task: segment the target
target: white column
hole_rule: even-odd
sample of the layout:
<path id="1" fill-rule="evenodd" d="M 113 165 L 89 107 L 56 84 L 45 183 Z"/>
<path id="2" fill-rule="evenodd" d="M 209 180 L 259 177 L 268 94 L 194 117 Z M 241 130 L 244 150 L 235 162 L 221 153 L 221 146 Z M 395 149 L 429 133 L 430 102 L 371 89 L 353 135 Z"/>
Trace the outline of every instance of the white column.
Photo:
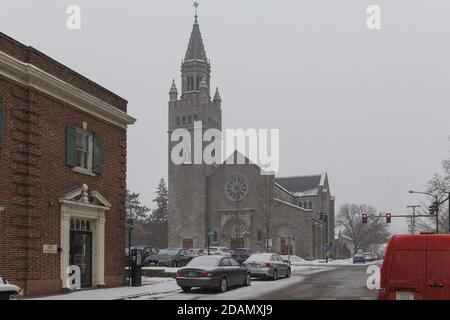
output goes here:
<path id="1" fill-rule="evenodd" d="M 105 238 L 105 220 L 104 216 L 102 216 L 98 218 L 97 223 L 97 233 L 96 237 L 97 251 L 97 264 L 96 262 L 97 270 L 97 286 L 103 286 L 105 285 L 104 274 L 104 266 Z"/>
<path id="2" fill-rule="evenodd" d="M 67 288 L 67 281 L 68 277 L 67 273 L 67 269 L 69 265 L 70 238 L 70 215 L 66 214 L 66 209 L 64 205 L 62 207 L 61 230 L 61 243 L 60 245 L 62 249 L 61 256 L 61 272 L 62 288 Z"/>

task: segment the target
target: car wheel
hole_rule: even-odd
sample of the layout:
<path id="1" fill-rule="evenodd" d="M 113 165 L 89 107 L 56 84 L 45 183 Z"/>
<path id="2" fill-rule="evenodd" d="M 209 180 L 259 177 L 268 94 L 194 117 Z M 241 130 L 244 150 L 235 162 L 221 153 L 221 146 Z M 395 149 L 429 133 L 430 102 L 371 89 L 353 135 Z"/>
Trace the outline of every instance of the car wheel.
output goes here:
<path id="1" fill-rule="evenodd" d="M 245 286 L 250 286 L 251 284 L 251 275 L 249 272 L 246 276 L 245 281 Z"/>
<path id="2" fill-rule="evenodd" d="M 228 286 L 226 278 L 222 278 L 219 285 L 219 289 L 218 287 L 220 293 L 226 292 L 228 288 Z"/>
<path id="3" fill-rule="evenodd" d="M 178 265 L 176 261 L 174 261 L 171 263 L 171 267 L 175 268 L 179 266 Z"/>
<path id="4" fill-rule="evenodd" d="M 181 287 L 182 291 L 185 292 L 190 292 L 191 291 L 191 287 Z"/>
<path id="5" fill-rule="evenodd" d="M 278 280 L 278 273 L 276 269 L 273 271 L 273 275 L 272 279 L 274 280 Z"/>
<path id="6" fill-rule="evenodd" d="M 291 268 L 288 268 L 286 275 L 286 278 L 290 278 L 291 274 Z"/>

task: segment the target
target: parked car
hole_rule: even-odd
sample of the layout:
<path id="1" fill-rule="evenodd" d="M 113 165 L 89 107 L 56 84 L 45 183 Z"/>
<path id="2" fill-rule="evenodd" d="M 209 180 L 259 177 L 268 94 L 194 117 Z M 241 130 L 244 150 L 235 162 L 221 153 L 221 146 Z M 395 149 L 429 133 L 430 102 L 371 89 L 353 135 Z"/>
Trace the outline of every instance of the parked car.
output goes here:
<path id="1" fill-rule="evenodd" d="M 224 247 L 209 247 L 209 254 L 212 255 L 230 256 L 231 256 L 230 251 L 228 248 Z M 205 248 L 206 254 L 208 254 L 208 248 Z"/>
<path id="2" fill-rule="evenodd" d="M 11 284 L 4 278 L 0 278 L 0 300 L 10 300 L 11 296 L 16 295 L 22 295 L 22 291 L 18 286 Z"/>
<path id="3" fill-rule="evenodd" d="M 159 252 L 159 249 L 155 247 L 143 245 L 136 245 L 131 247 L 132 251 L 133 249 L 137 249 L 141 251 L 142 253 L 142 259 L 144 262 L 146 258 L 151 255 L 156 254 Z M 128 252 L 128 247 L 127 249 L 126 247 L 125 252 L 126 257 L 128 257 L 129 253 Z"/>
<path id="4" fill-rule="evenodd" d="M 450 234 L 421 234 L 419 235 L 395 235 L 391 237 L 386 250 L 381 271 L 379 299 L 386 300 L 450 300 L 450 274 L 447 267 L 450 266 Z"/>
<path id="5" fill-rule="evenodd" d="M 192 249 L 187 249 L 191 252 L 196 256 L 205 255 L 205 249 L 203 248 L 190 248 Z"/>
<path id="6" fill-rule="evenodd" d="M 353 256 L 353 262 L 354 264 L 359 263 L 363 263 L 363 265 L 366 261 L 365 257 L 362 253 L 358 253 Z"/>
<path id="7" fill-rule="evenodd" d="M 223 256 L 212 255 L 208 256 L 200 256 L 195 258 L 187 264 L 187 266 L 177 271 L 176 278 L 177 284 L 181 287 L 184 292 L 189 292 L 193 287 L 210 288 L 218 289 L 219 292 L 225 292 L 230 287 L 240 285 L 244 285 L 249 286 L 251 283 L 251 275 L 249 270 L 243 266 L 239 265 L 237 261 L 229 257 Z"/>
<path id="8" fill-rule="evenodd" d="M 250 257 L 253 253 L 254 252 L 250 249 L 246 248 L 237 248 L 232 251 L 231 256 L 234 259 L 239 263 L 241 264 Z"/>
<path id="9" fill-rule="evenodd" d="M 168 248 L 166 249 L 161 249 L 157 254 L 151 255 L 146 258 L 144 262 L 144 266 L 148 267 L 153 266 L 176 267 L 180 267 L 184 266 L 196 256 L 190 251 L 185 249 L 179 248 Z"/>
<path id="10" fill-rule="evenodd" d="M 264 253 L 260 254 L 254 254 L 249 257 L 243 264 L 245 267 L 249 268 L 252 276 L 255 277 L 260 277 L 264 279 L 270 278 L 276 280 L 281 276 L 288 278 L 291 276 L 291 269 L 290 265 L 283 260 L 280 255 L 273 253 Z"/>
<path id="11" fill-rule="evenodd" d="M 377 260 L 377 255 L 373 252 L 366 252 L 364 253 L 363 253 L 366 262 L 372 262 Z"/>

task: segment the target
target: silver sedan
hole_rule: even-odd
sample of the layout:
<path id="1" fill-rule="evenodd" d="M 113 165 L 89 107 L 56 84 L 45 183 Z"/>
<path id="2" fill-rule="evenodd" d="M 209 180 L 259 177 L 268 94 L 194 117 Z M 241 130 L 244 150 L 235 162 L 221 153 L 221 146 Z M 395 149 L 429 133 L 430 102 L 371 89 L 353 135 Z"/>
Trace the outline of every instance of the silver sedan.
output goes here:
<path id="1" fill-rule="evenodd" d="M 291 275 L 291 269 L 289 264 L 284 262 L 280 255 L 273 253 L 264 253 L 260 254 L 253 254 L 242 264 L 250 270 L 252 277 L 260 277 L 264 279 L 270 278 L 276 280 L 280 277 L 284 277 L 289 278 Z"/>

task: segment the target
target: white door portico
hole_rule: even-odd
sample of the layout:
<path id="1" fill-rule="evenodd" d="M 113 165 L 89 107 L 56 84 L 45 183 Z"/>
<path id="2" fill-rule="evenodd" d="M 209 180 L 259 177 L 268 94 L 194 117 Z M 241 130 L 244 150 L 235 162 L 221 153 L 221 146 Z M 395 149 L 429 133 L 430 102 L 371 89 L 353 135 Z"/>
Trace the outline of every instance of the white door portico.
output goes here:
<path id="1" fill-rule="evenodd" d="M 69 265 L 70 239 L 70 233 L 71 227 L 70 223 L 71 219 L 82 219 L 90 221 L 92 236 L 92 287 L 105 286 L 104 277 L 105 225 L 105 212 L 111 208 L 111 204 L 98 192 L 94 190 L 89 190 L 88 186 L 85 184 L 81 186 L 61 193 L 59 200 L 61 204 L 61 271 L 62 289 L 67 288 L 67 282 L 68 276 L 67 272 Z"/>

